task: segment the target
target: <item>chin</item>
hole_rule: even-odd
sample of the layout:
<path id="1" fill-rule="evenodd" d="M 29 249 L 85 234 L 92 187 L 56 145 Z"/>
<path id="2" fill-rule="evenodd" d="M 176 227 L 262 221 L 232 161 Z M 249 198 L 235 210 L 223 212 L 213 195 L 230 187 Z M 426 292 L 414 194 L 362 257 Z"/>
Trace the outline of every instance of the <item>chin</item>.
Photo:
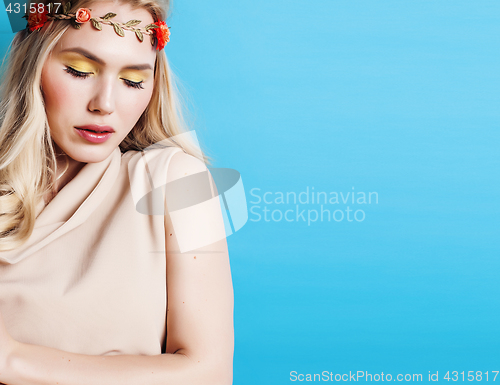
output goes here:
<path id="1" fill-rule="evenodd" d="M 95 148 L 75 149 L 72 151 L 65 151 L 66 154 L 75 161 L 85 163 L 98 163 L 103 161 L 107 159 L 113 152 L 119 146 L 92 146 Z"/>

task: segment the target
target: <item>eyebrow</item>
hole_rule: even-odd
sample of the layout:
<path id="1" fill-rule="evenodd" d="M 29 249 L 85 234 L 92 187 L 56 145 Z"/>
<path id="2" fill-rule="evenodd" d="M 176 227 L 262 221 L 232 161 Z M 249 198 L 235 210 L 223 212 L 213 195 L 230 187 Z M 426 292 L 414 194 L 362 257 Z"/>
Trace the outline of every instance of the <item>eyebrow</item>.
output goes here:
<path id="1" fill-rule="evenodd" d="M 82 48 L 76 47 L 75 48 L 71 48 L 60 51 L 63 52 L 72 52 L 77 53 L 101 65 L 105 65 L 105 62 L 88 51 Z M 152 70 L 152 67 L 148 64 L 136 64 L 138 65 L 133 65 L 127 66 L 122 69 L 126 70 Z"/>

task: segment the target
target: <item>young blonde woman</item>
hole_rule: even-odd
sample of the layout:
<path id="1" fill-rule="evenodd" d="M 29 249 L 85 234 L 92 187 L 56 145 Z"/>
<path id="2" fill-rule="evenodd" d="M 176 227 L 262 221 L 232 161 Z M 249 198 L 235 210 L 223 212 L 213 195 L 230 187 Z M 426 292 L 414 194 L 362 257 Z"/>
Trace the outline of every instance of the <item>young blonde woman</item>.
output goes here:
<path id="1" fill-rule="evenodd" d="M 0 140 L 0 384 L 42 385 L 47 384 L 82 385 L 231 384 L 233 348 L 233 295 L 226 241 L 219 235 L 224 223 L 219 205 L 198 205 L 198 210 L 166 210 L 163 216 L 138 210 L 138 197 L 144 207 L 154 207 L 152 190 L 163 181 L 167 185 L 206 172 L 202 154 L 183 134 L 183 122 L 164 50 L 170 33 L 164 21 L 168 7 L 154 0 L 74 1 L 67 3 L 36 2 L 36 12 L 29 13 L 27 30 L 18 33 L 13 42 L 2 88 Z M 198 189 L 186 183 L 176 186 L 177 195 L 184 197 Z M 164 144 L 151 150 L 157 142 Z"/>

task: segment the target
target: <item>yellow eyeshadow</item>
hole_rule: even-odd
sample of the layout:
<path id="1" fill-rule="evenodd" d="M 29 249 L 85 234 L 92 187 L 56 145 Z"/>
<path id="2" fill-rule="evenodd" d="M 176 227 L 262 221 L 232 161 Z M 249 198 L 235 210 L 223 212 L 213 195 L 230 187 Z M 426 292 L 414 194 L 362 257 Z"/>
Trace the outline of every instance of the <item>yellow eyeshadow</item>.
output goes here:
<path id="1" fill-rule="evenodd" d="M 120 78 L 123 78 L 132 82 L 136 83 L 146 81 L 149 77 L 149 73 L 148 75 L 145 71 L 135 70 L 125 70 L 127 71 L 122 71 L 120 74 Z"/>
<path id="2" fill-rule="evenodd" d="M 90 73 L 97 73 L 98 69 L 96 65 L 89 61 L 81 58 L 75 57 L 73 56 L 75 55 L 67 55 L 63 56 L 62 61 L 65 65 L 70 67 L 77 71 L 81 72 Z"/>

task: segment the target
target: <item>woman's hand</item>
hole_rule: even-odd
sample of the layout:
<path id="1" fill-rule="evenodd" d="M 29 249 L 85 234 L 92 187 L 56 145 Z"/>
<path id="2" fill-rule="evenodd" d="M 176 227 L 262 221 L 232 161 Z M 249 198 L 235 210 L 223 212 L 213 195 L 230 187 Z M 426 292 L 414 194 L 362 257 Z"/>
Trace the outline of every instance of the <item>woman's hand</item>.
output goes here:
<path id="1" fill-rule="evenodd" d="M 18 344 L 18 342 L 13 339 L 8 332 L 5 326 L 1 313 L 0 314 L 0 385 L 8 381 L 8 368 L 9 360 Z"/>

